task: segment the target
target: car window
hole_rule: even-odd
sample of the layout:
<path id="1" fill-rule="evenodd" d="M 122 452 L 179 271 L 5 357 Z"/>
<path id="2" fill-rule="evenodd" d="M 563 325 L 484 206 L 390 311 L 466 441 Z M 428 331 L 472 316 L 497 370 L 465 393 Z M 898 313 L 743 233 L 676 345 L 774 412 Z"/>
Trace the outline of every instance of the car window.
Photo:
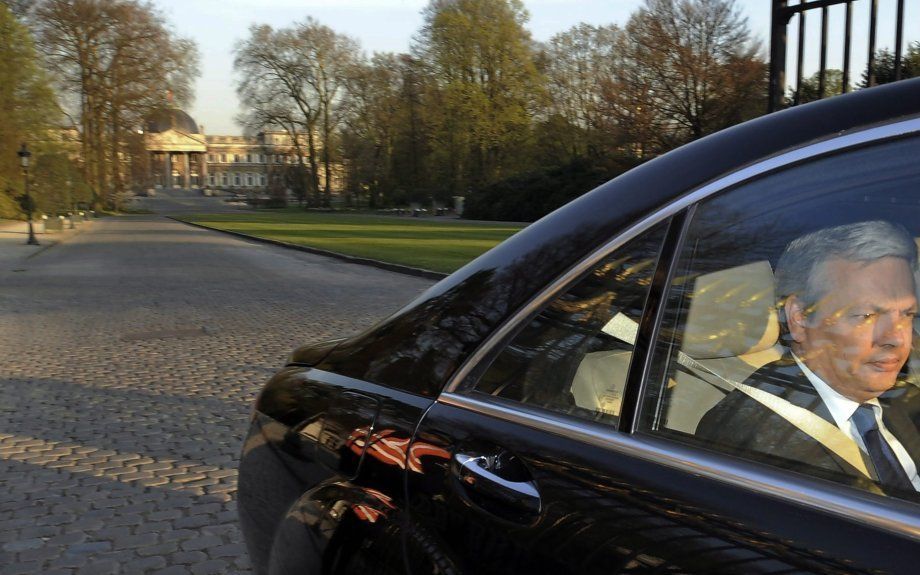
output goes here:
<path id="1" fill-rule="evenodd" d="M 916 244 L 920 234 L 920 167 L 917 163 L 918 139 L 912 138 L 877 145 L 802 164 L 739 187 L 700 204 L 691 217 L 671 278 L 640 416 L 641 430 L 772 465 L 898 497 L 915 498 L 920 485 L 915 465 L 920 461 L 920 390 L 917 386 L 916 331 Z"/>
<path id="2" fill-rule="evenodd" d="M 478 383 L 476 391 L 571 415 L 613 423 L 617 421 L 636 334 L 668 224 L 662 223 L 617 249 L 548 304 L 519 331 L 497 356 Z"/>

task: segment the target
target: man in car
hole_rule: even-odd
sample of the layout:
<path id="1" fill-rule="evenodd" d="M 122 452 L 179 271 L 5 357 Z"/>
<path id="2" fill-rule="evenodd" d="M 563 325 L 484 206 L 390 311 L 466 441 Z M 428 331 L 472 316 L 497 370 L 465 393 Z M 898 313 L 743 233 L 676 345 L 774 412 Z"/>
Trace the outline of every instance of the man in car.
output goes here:
<path id="1" fill-rule="evenodd" d="M 871 221 L 823 229 L 795 239 L 786 248 L 777 265 L 775 281 L 784 341 L 787 347 L 781 360 L 765 365 L 740 384 L 702 418 L 695 436 L 726 451 L 765 459 L 786 467 L 837 480 L 845 479 L 870 490 L 914 496 L 920 488 L 917 465 L 920 460 L 920 435 L 914 419 L 919 411 L 920 389 L 904 380 L 905 366 L 911 351 L 913 322 L 918 306 L 916 292 L 917 246 L 901 227 L 882 221 Z"/>

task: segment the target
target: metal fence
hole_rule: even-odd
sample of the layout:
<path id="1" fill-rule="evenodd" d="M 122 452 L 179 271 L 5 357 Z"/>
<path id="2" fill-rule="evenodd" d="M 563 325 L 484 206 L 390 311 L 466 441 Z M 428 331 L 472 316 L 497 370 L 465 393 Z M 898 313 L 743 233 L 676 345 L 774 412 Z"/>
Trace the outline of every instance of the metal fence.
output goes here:
<path id="1" fill-rule="evenodd" d="M 790 96 L 791 104 L 800 104 L 802 97 L 806 35 L 806 16 L 808 12 L 820 14 L 820 42 L 818 80 L 818 98 L 827 96 L 827 75 L 829 7 L 844 4 L 842 91 L 849 91 L 851 62 L 853 55 L 853 19 L 868 16 L 868 35 L 867 58 L 865 70 L 866 86 L 876 85 L 876 64 L 879 21 L 879 0 L 791 0 L 772 0 L 772 6 L 769 83 L 769 112 L 775 111 L 787 105 L 786 94 L 786 76 L 788 29 L 795 17 L 798 28 L 795 64 L 796 70 L 795 90 Z M 896 3 L 894 18 L 894 80 L 901 80 L 902 56 L 904 45 L 904 26 L 905 0 L 887 0 Z"/>

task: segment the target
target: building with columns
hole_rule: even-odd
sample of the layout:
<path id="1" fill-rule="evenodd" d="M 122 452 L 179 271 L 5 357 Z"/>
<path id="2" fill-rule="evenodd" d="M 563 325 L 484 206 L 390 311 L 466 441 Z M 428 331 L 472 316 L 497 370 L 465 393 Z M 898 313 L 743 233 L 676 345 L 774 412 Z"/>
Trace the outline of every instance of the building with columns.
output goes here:
<path id="1" fill-rule="evenodd" d="M 148 156 L 148 186 L 158 189 L 169 188 L 197 189 L 202 187 L 207 178 L 207 142 L 202 130 L 187 113 L 177 109 L 165 109 L 155 114 L 148 120 L 145 132 L 145 146 Z"/>
<path id="2" fill-rule="evenodd" d="M 257 194 L 265 193 L 273 177 L 281 173 L 283 166 L 296 164 L 297 158 L 293 152 L 289 136 L 283 131 L 265 131 L 254 137 L 240 136 L 206 136 L 204 130 L 185 112 L 176 108 L 169 108 L 156 113 L 148 120 L 144 136 L 147 156 L 147 187 L 155 189 L 173 188 L 186 189 L 219 189 Z M 338 193 L 343 187 L 342 176 L 333 173 L 333 192 Z"/>

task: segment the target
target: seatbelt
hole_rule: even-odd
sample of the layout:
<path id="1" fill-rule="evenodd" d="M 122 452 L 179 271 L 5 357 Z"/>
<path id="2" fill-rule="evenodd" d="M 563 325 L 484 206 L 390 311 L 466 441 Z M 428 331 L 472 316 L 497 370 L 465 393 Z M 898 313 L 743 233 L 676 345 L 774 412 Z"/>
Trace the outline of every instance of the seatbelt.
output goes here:
<path id="1" fill-rule="evenodd" d="M 809 410 L 793 404 L 787 400 L 757 388 L 730 380 L 706 367 L 682 351 L 678 351 L 677 360 L 679 364 L 692 370 L 705 372 L 715 377 L 748 396 L 779 416 L 804 433 L 811 437 L 851 466 L 868 479 L 875 481 L 868 469 L 860 449 L 854 441 L 835 425 Z M 604 326 L 603 331 L 629 343 L 634 343 L 638 329 L 638 323 L 619 312 Z"/>
<path id="2" fill-rule="evenodd" d="M 713 375 L 778 415 L 801 431 L 814 439 L 853 467 L 867 478 L 874 481 L 866 465 L 859 448 L 854 441 L 835 425 L 809 410 L 793 404 L 787 400 L 760 389 L 745 384 L 732 381 L 709 369 L 683 352 L 678 352 L 678 363 L 688 368 Z"/>

